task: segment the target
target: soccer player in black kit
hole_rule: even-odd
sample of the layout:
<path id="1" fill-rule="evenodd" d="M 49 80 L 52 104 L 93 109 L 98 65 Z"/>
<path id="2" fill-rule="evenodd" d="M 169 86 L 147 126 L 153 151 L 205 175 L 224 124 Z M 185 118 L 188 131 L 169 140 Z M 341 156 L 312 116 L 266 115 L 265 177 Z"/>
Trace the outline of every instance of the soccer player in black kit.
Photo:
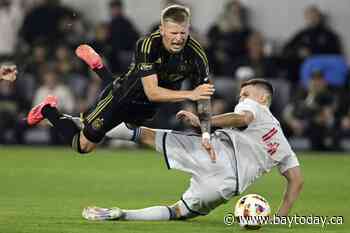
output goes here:
<path id="1" fill-rule="evenodd" d="M 154 117 L 160 102 L 178 102 L 187 100 L 198 101 L 198 112 L 201 117 L 202 127 L 202 143 L 209 153 L 211 157 L 215 155 L 210 145 L 210 98 L 214 91 L 214 86 L 209 83 L 209 76 L 208 60 L 200 44 L 189 35 L 190 19 L 190 12 L 188 8 L 178 5 L 172 5 L 163 10 L 161 16 L 161 23 L 159 31 L 153 33 L 137 42 L 134 60 L 127 73 L 115 79 L 104 65 L 100 56 L 89 45 L 80 45 L 76 51 L 77 56 L 83 60 L 103 79 L 111 80 L 109 85 L 102 92 L 94 108 L 83 114 L 83 127 L 78 127 L 71 117 L 68 117 L 57 110 L 57 99 L 53 96 L 49 96 L 40 104 L 34 107 L 27 116 L 28 125 L 36 125 L 46 117 L 53 126 L 73 148 L 80 153 L 87 153 L 93 150 L 99 142 L 103 139 L 107 132 L 121 124 L 122 122 L 139 125 L 146 120 Z M 180 90 L 181 84 L 184 79 L 189 79 L 193 86 L 194 90 Z"/>

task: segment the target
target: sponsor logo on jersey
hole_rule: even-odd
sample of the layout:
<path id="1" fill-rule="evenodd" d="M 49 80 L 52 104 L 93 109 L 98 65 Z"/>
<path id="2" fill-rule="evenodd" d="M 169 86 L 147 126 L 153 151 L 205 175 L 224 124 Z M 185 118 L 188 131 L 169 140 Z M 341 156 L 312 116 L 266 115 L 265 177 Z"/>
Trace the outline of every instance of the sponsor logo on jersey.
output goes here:
<path id="1" fill-rule="evenodd" d="M 151 63 L 141 63 L 139 66 L 140 70 L 144 71 L 148 71 L 153 69 L 153 64 Z"/>
<path id="2" fill-rule="evenodd" d="M 161 64 L 162 61 L 160 56 L 155 62 L 155 63 L 160 64 Z"/>
<path id="3" fill-rule="evenodd" d="M 92 127 L 94 130 L 98 130 L 102 128 L 104 123 L 104 119 L 100 118 L 95 119 L 92 123 Z"/>

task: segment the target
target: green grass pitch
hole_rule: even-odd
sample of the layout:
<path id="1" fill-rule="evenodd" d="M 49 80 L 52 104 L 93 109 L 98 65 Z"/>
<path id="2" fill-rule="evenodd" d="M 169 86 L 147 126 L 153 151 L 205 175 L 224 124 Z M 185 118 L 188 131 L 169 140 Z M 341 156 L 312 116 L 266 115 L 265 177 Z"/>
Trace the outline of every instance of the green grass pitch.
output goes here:
<path id="1" fill-rule="evenodd" d="M 151 232 L 158 233 L 175 232 L 180 233 L 195 232 L 207 233 L 225 232 L 246 232 L 237 225 L 229 226 L 224 225 L 223 220 L 225 214 L 231 212 L 236 198 L 212 212 L 210 215 L 186 221 L 158 222 L 127 222 L 123 221 L 97 222 L 89 222 L 81 218 L 81 211 L 83 207 L 91 205 L 106 207 L 118 206 L 122 208 L 140 208 L 155 205 L 171 204 L 177 200 L 186 188 L 189 180 L 186 174 L 176 171 L 168 171 L 160 154 L 149 150 L 100 150 L 87 157 L 78 156 L 66 148 L 0 147 L 0 233 L 98 233 Z M 305 181 L 305 186 L 302 194 L 294 208 L 292 214 L 306 215 L 343 216 L 345 224 L 341 225 L 327 225 L 324 229 L 319 225 L 294 225 L 290 228 L 285 225 L 268 225 L 261 228 L 258 232 L 298 232 L 302 233 L 317 232 L 350 232 L 350 202 L 349 193 L 350 189 L 349 174 L 350 156 L 339 154 L 299 154 Z M 267 198 L 274 211 L 279 204 L 284 187 L 284 181 L 276 170 L 262 178 L 244 193 L 258 193 Z"/>

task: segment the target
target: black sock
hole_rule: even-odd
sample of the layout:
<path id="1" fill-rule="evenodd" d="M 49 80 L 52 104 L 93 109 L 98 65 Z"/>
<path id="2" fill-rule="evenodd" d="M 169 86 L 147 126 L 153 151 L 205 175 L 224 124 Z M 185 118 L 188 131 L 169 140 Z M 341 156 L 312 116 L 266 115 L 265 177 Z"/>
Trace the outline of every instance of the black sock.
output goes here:
<path id="1" fill-rule="evenodd" d="M 76 134 L 80 132 L 80 130 L 76 124 L 69 118 L 65 117 L 61 117 L 64 116 L 54 107 L 49 106 L 51 105 L 47 105 L 43 107 L 42 112 L 43 116 L 50 121 L 50 122 L 53 126 L 53 127 L 60 135 L 64 141 L 66 143 L 70 145 L 71 145 L 73 138 Z"/>
<path id="2" fill-rule="evenodd" d="M 114 80 L 113 75 L 109 69 L 105 66 L 101 67 L 103 68 L 96 68 L 92 70 L 102 79 L 102 80 L 106 82 L 110 82 Z"/>

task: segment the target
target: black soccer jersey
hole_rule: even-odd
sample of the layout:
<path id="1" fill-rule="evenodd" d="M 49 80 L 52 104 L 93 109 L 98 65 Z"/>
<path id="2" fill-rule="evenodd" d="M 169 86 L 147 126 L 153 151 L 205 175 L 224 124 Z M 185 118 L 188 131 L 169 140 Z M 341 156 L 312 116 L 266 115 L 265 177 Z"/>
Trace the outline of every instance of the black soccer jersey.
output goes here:
<path id="1" fill-rule="evenodd" d="M 131 93 L 135 99 L 147 101 L 147 98 L 144 92 L 141 80 L 143 77 L 154 74 L 157 74 L 158 78 L 158 85 L 162 87 L 174 90 L 179 90 L 184 79 L 188 79 L 193 87 L 197 86 L 208 81 L 209 70 L 208 61 L 205 52 L 199 43 L 190 36 L 189 36 L 185 45 L 182 51 L 178 53 L 171 53 L 166 50 L 162 42 L 162 38 L 159 31 L 157 31 L 139 40 L 137 43 L 133 61 L 127 73 L 121 77 L 123 81 L 123 92 L 127 91 L 129 98 Z"/>
<path id="2" fill-rule="evenodd" d="M 128 72 L 106 87 L 100 96 L 94 108 L 84 114 L 84 134 L 91 142 L 100 142 L 107 132 L 122 122 L 130 123 L 136 125 L 144 125 L 145 122 L 153 118 L 159 108 L 159 104 L 154 102 L 149 101 L 144 91 L 142 83 L 142 78 L 156 73 L 158 77 L 158 85 L 162 87 L 174 90 L 180 89 L 183 80 L 188 79 L 194 87 L 207 82 L 209 70 L 207 58 L 199 43 L 189 36 L 182 51 L 178 53 L 171 53 L 166 50 L 163 45 L 161 36 L 158 31 L 136 42 L 137 43 L 134 60 L 130 67 Z"/>

